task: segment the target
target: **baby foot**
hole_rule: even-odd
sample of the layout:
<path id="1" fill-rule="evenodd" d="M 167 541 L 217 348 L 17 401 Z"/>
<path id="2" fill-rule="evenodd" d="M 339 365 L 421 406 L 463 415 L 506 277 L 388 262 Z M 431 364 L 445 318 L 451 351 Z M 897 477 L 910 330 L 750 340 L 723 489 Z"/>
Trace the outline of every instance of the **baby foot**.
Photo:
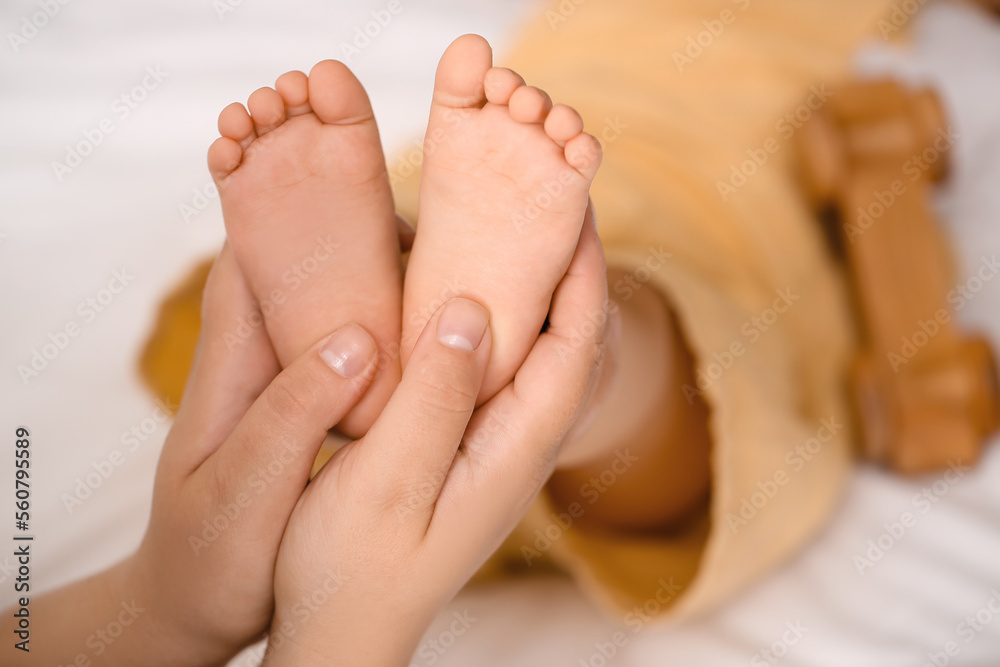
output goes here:
<path id="1" fill-rule="evenodd" d="M 401 284 L 399 249 L 394 208 L 377 128 L 367 95 L 359 82 L 341 62 L 325 61 L 316 65 L 308 77 L 301 72 L 288 72 L 278 79 L 274 88 L 260 88 L 248 100 L 249 111 L 238 103 L 226 107 L 219 116 L 220 138 L 209 148 L 208 165 L 219 190 L 228 238 L 242 270 L 260 306 L 268 333 L 282 366 L 286 366 L 320 338 L 350 320 L 364 325 L 377 340 L 380 356 L 379 370 L 366 396 L 338 427 L 353 438 L 363 434 L 383 407 L 399 380 L 398 343 L 400 334 Z"/>
<path id="2" fill-rule="evenodd" d="M 482 403 L 511 380 L 542 328 L 554 290 L 568 268 L 579 238 L 589 199 L 589 187 L 601 161 L 600 143 L 584 131 L 582 120 L 570 106 L 552 104 L 545 92 L 525 85 L 521 77 L 508 69 L 492 68 L 492 51 L 484 38 L 468 34 L 452 42 L 439 63 L 424 151 L 424 165 L 420 189 L 418 230 L 408 265 L 404 291 L 402 356 L 403 364 L 425 323 L 443 300 L 462 295 L 482 303 L 490 311 L 493 340 L 491 359 L 480 395 Z"/>

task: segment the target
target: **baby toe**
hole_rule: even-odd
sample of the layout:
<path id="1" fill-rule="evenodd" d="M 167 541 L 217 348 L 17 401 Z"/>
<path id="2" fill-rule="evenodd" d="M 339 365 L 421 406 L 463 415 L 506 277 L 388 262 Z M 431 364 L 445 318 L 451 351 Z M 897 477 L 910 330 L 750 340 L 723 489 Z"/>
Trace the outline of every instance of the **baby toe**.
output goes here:
<path id="1" fill-rule="evenodd" d="M 244 106 L 239 103 L 232 103 L 221 112 L 218 121 L 218 130 L 223 137 L 235 140 L 244 150 L 256 137 L 254 126 L 249 114 Z"/>
<path id="2" fill-rule="evenodd" d="M 219 137 L 210 147 L 208 153 L 208 167 L 214 180 L 219 184 L 227 178 L 240 164 L 242 160 L 243 150 L 239 142 L 227 137 Z"/>
<path id="3" fill-rule="evenodd" d="M 593 179 L 600 165 L 602 157 L 602 148 L 600 142 L 590 134 L 581 133 L 568 141 L 565 147 L 565 156 L 567 163 L 588 179 Z"/>
<path id="4" fill-rule="evenodd" d="M 308 95 L 308 78 L 306 74 L 300 71 L 291 71 L 282 75 L 276 80 L 275 89 L 283 101 L 287 117 L 293 117 L 311 112 Z"/>
<path id="5" fill-rule="evenodd" d="M 485 93 L 488 101 L 493 104 L 506 105 L 514 91 L 525 84 L 524 79 L 511 69 L 494 67 L 487 71 L 484 81 Z"/>
<path id="6" fill-rule="evenodd" d="M 284 103 L 280 95 L 272 88 L 265 87 L 257 90 L 250 97 L 247 104 L 257 135 L 261 136 L 274 129 L 285 121 L 285 112 Z"/>
<path id="7" fill-rule="evenodd" d="M 563 104 L 557 104 L 550 111 L 544 122 L 544 129 L 548 137 L 561 146 L 565 146 L 567 142 L 582 132 L 584 126 L 582 118 L 573 108 Z"/>
<path id="8" fill-rule="evenodd" d="M 518 122 L 529 124 L 543 123 L 552 107 L 552 102 L 547 93 L 535 87 L 529 86 L 521 86 L 512 93 L 509 102 L 509 109 L 511 117 Z"/>

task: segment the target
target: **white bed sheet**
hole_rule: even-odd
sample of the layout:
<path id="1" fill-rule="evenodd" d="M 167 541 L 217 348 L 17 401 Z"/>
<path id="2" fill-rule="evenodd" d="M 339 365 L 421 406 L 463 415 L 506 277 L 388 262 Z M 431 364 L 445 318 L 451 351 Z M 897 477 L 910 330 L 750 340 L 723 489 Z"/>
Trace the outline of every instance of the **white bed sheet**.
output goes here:
<path id="1" fill-rule="evenodd" d="M 209 0 L 153 0 L 129 4 L 98 0 L 68 4 L 15 53 L 7 38 L 0 48 L 0 89 L 4 152 L 0 160 L 0 349 L 5 350 L 0 385 L 0 460 L 12 460 L 14 426 L 24 424 L 33 429 L 35 584 L 48 589 L 97 569 L 127 554 L 140 540 L 148 514 L 153 470 L 168 424 L 161 424 L 71 513 L 60 499 L 119 448 L 123 432 L 155 415 L 157 408 L 136 378 L 135 360 L 161 297 L 194 261 L 217 249 L 224 233 L 217 201 L 186 221 L 180 207 L 199 205 L 194 191 L 210 183 L 203 162 L 218 110 L 290 68 L 307 68 L 318 59 L 341 56 L 341 47 L 386 1 L 343 2 L 222 0 L 234 9 L 220 17 Z M 966 644 L 958 624 L 983 608 L 1000 583 L 1000 449 L 992 447 L 981 466 L 961 479 L 871 568 L 860 576 L 853 560 L 913 503 L 913 495 L 940 478 L 905 481 L 870 468 L 859 469 L 828 529 L 784 568 L 705 619 L 671 628 L 648 627 L 633 635 L 609 665 L 838 665 L 885 667 L 921 665 L 953 638 L 961 649 L 948 665 L 1000 665 L 1000 618 L 994 618 Z M 1000 251 L 1000 28 L 968 7 L 933 5 L 918 19 L 917 41 L 903 53 L 875 43 L 858 55 L 859 69 L 933 81 L 942 91 L 960 136 L 953 154 L 954 176 L 938 200 L 956 241 L 966 276 Z M 597 646 L 621 627 L 592 609 L 566 580 L 552 577 L 505 583 L 462 593 L 427 635 L 447 642 L 451 613 L 467 611 L 477 621 L 442 654 L 426 645 L 414 660 L 418 665 L 601 665 Z M 351 63 L 370 91 L 390 156 L 406 149 L 422 130 L 436 58 L 452 37 L 463 32 L 480 32 L 502 47 L 531 0 L 402 0 L 404 9 Z M 988 282 L 960 315 L 1000 341 L 1000 281 Z M 115 128 L 78 167 L 59 181 L 51 165 L 105 117 L 115 117 Z M 69 322 L 79 323 L 81 331 L 26 387 L 16 370 Z M 115 269 L 135 277 L 91 322 L 78 312 L 78 303 L 105 288 Z M 118 119 L 113 101 L 141 82 L 149 66 L 167 74 L 127 118 Z M 0 7 L 4 35 L 40 9 L 37 3 L 19 0 Z M 0 606 L 12 602 L 11 556 L 0 554 Z M 784 636 L 796 640 L 775 663 L 761 653 Z M 12 497 L 10 475 L 0 474 L 0 498 Z"/>

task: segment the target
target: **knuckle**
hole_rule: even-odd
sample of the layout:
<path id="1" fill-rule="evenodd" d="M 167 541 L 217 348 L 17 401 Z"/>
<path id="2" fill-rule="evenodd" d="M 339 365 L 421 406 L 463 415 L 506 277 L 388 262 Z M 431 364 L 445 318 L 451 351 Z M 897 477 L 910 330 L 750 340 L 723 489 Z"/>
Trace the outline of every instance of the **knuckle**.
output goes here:
<path id="1" fill-rule="evenodd" d="M 410 515 L 423 513 L 435 504 L 445 479 L 445 473 L 440 471 L 428 471 L 423 475 L 417 475 L 385 485 L 377 495 L 381 500 L 382 513 L 394 515 L 401 520 L 406 520 Z"/>
<path id="2" fill-rule="evenodd" d="M 208 496 L 212 501 L 209 506 L 214 507 L 222 504 L 224 500 L 230 496 L 230 490 L 233 486 L 234 479 L 230 470 L 224 469 L 219 465 L 213 465 L 210 471 L 209 480 L 208 484 L 209 488 Z"/>
<path id="3" fill-rule="evenodd" d="M 469 379 L 465 374 L 448 369 L 448 372 L 437 373 L 420 379 L 416 386 L 415 399 L 419 407 L 434 413 L 466 413 L 475 403 L 478 392 L 474 390 Z"/>
<path id="4" fill-rule="evenodd" d="M 316 402 L 315 393 L 308 388 L 307 384 L 295 381 L 295 379 L 285 374 L 280 374 L 272 382 L 265 391 L 264 397 L 269 411 L 285 424 L 291 426 L 296 426 L 305 422 L 313 412 Z"/>

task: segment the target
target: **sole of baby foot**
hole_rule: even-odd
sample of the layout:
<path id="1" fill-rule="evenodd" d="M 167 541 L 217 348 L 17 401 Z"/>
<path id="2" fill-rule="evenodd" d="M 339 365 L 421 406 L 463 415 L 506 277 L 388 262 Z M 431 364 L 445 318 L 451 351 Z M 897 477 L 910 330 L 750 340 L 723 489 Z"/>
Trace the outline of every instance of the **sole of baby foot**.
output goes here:
<path id="1" fill-rule="evenodd" d="M 601 161 L 601 143 L 585 132 L 578 112 L 562 104 L 553 105 L 547 93 L 527 85 L 519 75 L 507 69 L 493 67 L 491 46 L 481 37 L 468 34 L 456 40 L 445 52 L 437 69 L 432 106 L 425 141 L 425 156 L 420 192 L 418 231 L 409 262 L 404 292 L 402 358 L 404 365 L 414 341 L 435 309 L 448 298 L 462 296 L 476 300 L 490 311 L 494 344 L 490 364 L 479 399 L 483 403 L 511 380 L 543 326 L 553 291 L 565 273 L 577 245 L 589 200 L 589 188 Z"/>
<path id="2" fill-rule="evenodd" d="M 227 234 L 241 268 L 253 292 L 279 360 L 284 367 L 325 335 L 351 320 L 364 326 L 377 340 L 380 358 L 377 374 L 367 394 L 338 428 L 354 438 L 366 432 L 399 381 L 398 343 L 400 334 L 401 284 L 397 222 L 377 126 L 365 89 L 344 64 L 334 61 L 322 61 L 307 74 L 291 71 L 278 79 L 274 88 L 262 88 L 251 94 L 246 107 L 236 103 L 225 108 L 219 118 L 220 137 L 209 149 L 208 165 L 220 193 Z M 249 313 L 244 321 L 233 323 L 234 344 L 238 344 L 240 328 L 259 324 L 259 315 Z"/>

